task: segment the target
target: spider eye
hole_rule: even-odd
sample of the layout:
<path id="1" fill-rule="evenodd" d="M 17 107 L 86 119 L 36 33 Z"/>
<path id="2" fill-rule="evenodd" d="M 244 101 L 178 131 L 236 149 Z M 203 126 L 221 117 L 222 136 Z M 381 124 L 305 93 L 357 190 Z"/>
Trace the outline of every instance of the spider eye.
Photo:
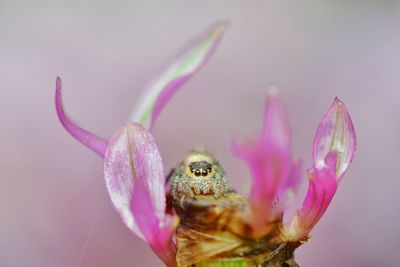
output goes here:
<path id="1" fill-rule="evenodd" d="M 191 173 L 198 177 L 201 176 L 205 177 L 209 175 L 212 171 L 212 164 L 206 161 L 194 161 L 196 162 L 191 162 L 188 167 Z"/>

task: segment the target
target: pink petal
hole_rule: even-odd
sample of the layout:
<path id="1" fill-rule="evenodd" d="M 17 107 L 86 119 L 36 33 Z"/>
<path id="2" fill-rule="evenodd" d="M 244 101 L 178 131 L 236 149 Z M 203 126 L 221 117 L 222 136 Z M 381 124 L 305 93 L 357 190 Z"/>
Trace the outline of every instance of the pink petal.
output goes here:
<path id="1" fill-rule="evenodd" d="M 78 126 L 68 118 L 64 111 L 62 103 L 61 84 L 61 79 L 57 76 L 56 83 L 56 89 L 55 102 L 57 114 L 60 121 L 66 130 L 77 140 L 85 146 L 103 158 L 107 147 L 107 141 L 106 141 L 84 129 Z"/>
<path id="2" fill-rule="evenodd" d="M 176 225 L 176 221 L 165 214 L 166 203 L 165 194 L 165 181 L 162 160 L 157 146 L 151 134 L 139 124 L 128 122 L 123 128 L 116 132 L 112 138 L 105 154 L 104 171 L 105 182 L 112 202 L 125 223 L 132 232 L 149 243 L 153 250 L 171 266 L 175 259 L 168 257 L 164 258 L 167 254 L 173 256 L 170 252 L 173 250 L 173 245 L 170 240 Z"/>
<path id="3" fill-rule="evenodd" d="M 143 94 L 138 103 L 131 117 L 131 120 L 139 123 L 148 129 L 152 128 L 154 123 L 161 111 L 170 99 L 182 85 L 201 69 L 209 59 L 217 47 L 227 26 L 227 23 L 221 22 L 213 25 L 205 32 L 190 42 L 175 58 L 175 59 L 166 66 L 163 72 L 150 82 L 146 87 Z"/>
<path id="4" fill-rule="evenodd" d="M 232 148 L 233 154 L 245 161 L 250 169 L 252 176 L 252 185 L 250 198 L 254 216 L 253 220 L 260 222 L 271 220 L 272 214 L 277 212 L 280 214 L 280 210 L 273 211 L 274 207 L 274 201 L 290 186 L 296 187 L 299 181 L 301 164 L 297 162 L 295 164 L 291 158 L 290 143 L 290 131 L 288 122 L 283 104 L 279 95 L 275 91 L 269 94 L 265 115 L 262 135 L 256 139 L 243 144 L 233 143 Z"/>
<path id="5" fill-rule="evenodd" d="M 175 231 L 175 229 L 178 223 L 177 217 L 173 217 L 165 214 L 163 217 L 159 218 L 154 210 L 154 206 L 149 189 L 142 179 L 140 179 L 135 183 L 131 200 L 130 207 L 139 228 L 145 237 L 146 240 L 152 249 L 167 266 L 175 266 L 175 257 L 176 253 L 175 246 L 172 241 L 171 238 Z"/>
<path id="6" fill-rule="evenodd" d="M 277 193 L 283 189 L 282 187 L 288 183 L 288 179 L 292 168 L 290 160 L 286 154 L 270 144 L 266 144 L 259 142 L 250 143 L 240 145 L 236 143 L 232 143 L 232 151 L 235 156 L 245 161 L 249 168 L 252 175 L 251 200 L 253 205 L 256 205 L 263 208 L 265 213 L 269 215 L 269 210 L 274 201 L 277 197 Z"/>
<path id="7" fill-rule="evenodd" d="M 334 102 L 322 119 L 316 132 L 313 143 L 313 151 L 314 167 L 308 172 L 309 180 L 309 188 L 302 207 L 289 226 L 284 227 L 288 239 L 297 240 L 304 238 L 308 235 L 314 226 L 320 219 L 328 207 L 337 189 L 338 185 L 351 162 L 354 156 L 356 145 L 356 140 L 354 128 L 350 117 L 343 103 L 336 97 Z"/>
<path id="8" fill-rule="evenodd" d="M 313 227 L 319 220 L 323 214 L 326 210 L 332 199 L 336 191 L 338 183 L 335 178 L 334 174 L 328 170 L 322 170 L 314 171 L 312 170 L 308 172 L 309 182 L 309 188 L 301 210 L 300 210 L 298 215 L 303 217 L 302 222 L 303 220 L 304 227 L 309 229 Z"/>
<path id="9" fill-rule="evenodd" d="M 354 156 L 356 147 L 356 138 L 354 128 L 350 117 L 343 102 L 336 98 L 335 98 L 333 103 L 321 121 L 316 132 L 313 143 L 313 154 L 314 166 L 317 168 L 323 168 L 326 164 L 325 159 L 328 154 L 333 151 L 337 151 L 337 157 L 336 176 L 339 178 L 343 176 L 351 162 Z"/>
<path id="10" fill-rule="evenodd" d="M 266 106 L 265 113 L 263 129 L 262 138 L 264 142 L 273 142 L 273 145 L 277 147 L 281 150 L 289 154 L 291 150 L 291 135 L 290 126 L 287 117 L 285 108 L 281 98 L 276 87 L 271 87 L 268 97 Z"/>
<path id="11" fill-rule="evenodd" d="M 286 231 L 286 235 L 289 240 L 300 240 L 306 237 L 325 212 L 329 205 L 337 189 L 338 183 L 336 178 L 334 169 L 325 168 L 323 169 L 312 169 L 308 172 L 309 182 L 309 186 L 307 194 L 302 206 Z"/>
<path id="12" fill-rule="evenodd" d="M 235 141 L 232 145 L 232 150 L 233 154 L 245 161 L 248 165 L 251 172 L 253 180 L 251 197 L 254 202 L 260 202 L 260 205 L 264 206 L 276 199 L 278 192 L 282 192 L 286 187 L 291 185 L 295 186 L 298 183 L 300 163 L 294 163 L 291 157 L 291 144 L 290 129 L 283 103 L 275 88 L 269 95 L 266 106 L 262 134 L 254 140 L 251 140 L 243 144 L 239 144 Z"/>

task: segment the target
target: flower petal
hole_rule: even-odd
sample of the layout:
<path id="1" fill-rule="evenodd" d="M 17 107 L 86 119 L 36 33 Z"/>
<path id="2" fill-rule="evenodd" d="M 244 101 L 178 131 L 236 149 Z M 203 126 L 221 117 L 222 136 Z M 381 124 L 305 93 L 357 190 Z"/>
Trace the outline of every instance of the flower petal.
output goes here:
<path id="1" fill-rule="evenodd" d="M 243 144 L 232 143 L 232 153 L 246 162 L 252 174 L 252 183 L 250 199 L 252 208 L 253 229 L 274 218 L 275 215 L 280 215 L 281 210 L 276 208 L 275 202 L 280 195 L 290 186 L 296 187 L 300 176 L 299 172 L 300 164 L 293 162 L 291 157 L 290 138 L 290 130 L 284 107 L 280 97 L 275 90 L 268 97 L 262 134 L 256 139 Z"/>
<path id="2" fill-rule="evenodd" d="M 336 175 L 339 179 L 344 175 L 354 156 L 356 147 L 356 138 L 354 128 L 350 117 L 343 102 L 336 98 L 326 114 L 324 116 L 319 125 L 314 138 L 313 147 L 313 154 L 314 166 L 317 168 L 323 168 L 326 164 L 325 159 L 328 154 L 333 151 L 337 151 L 337 157 Z"/>
<path id="3" fill-rule="evenodd" d="M 291 135 L 290 126 L 287 117 L 285 107 L 276 87 L 274 86 L 270 88 L 266 106 L 264 121 L 262 137 L 265 142 L 273 142 L 273 145 L 277 147 L 281 150 L 290 154 L 291 148 Z"/>
<path id="4" fill-rule="evenodd" d="M 307 237 L 309 233 L 322 216 L 328 207 L 337 189 L 338 183 L 336 178 L 334 169 L 323 168 L 325 169 L 312 169 L 308 172 L 309 182 L 309 186 L 307 194 L 302 206 L 288 228 L 286 229 L 285 234 L 288 240 L 300 240 Z"/>
<path id="5" fill-rule="evenodd" d="M 68 132 L 77 140 L 85 146 L 103 158 L 107 147 L 107 142 L 101 138 L 78 126 L 68 118 L 64 111 L 62 103 L 61 83 L 61 79 L 57 76 L 56 83 L 56 87 L 55 102 L 57 114 L 59 119 L 61 123 Z"/>
<path id="6" fill-rule="evenodd" d="M 165 195 L 165 181 L 162 160 L 157 146 L 151 134 L 139 124 L 128 122 L 123 128 L 116 132 L 112 138 L 105 154 L 104 171 L 105 182 L 111 199 L 114 206 L 121 216 L 126 225 L 138 236 L 148 242 L 153 249 L 160 257 L 168 253 L 172 248 L 171 237 L 176 225 L 176 221 L 169 216 L 165 215 L 166 202 Z M 174 261 L 174 259 L 169 258 L 162 260 Z"/>
<path id="7" fill-rule="evenodd" d="M 167 215 L 160 218 L 156 215 L 148 186 L 142 178 L 135 183 L 130 204 L 130 207 L 139 228 L 145 237 L 146 240 L 152 249 L 167 266 L 175 266 L 175 257 L 176 253 L 175 246 L 172 242 L 171 238 L 179 222 L 178 217 Z"/>
<path id="8" fill-rule="evenodd" d="M 277 193 L 281 191 L 283 186 L 288 184 L 288 178 L 291 173 L 291 164 L 290 159 L 287 154 L 284 153 L 275 147 L 266 145 L 261 142 L 251 142 L 243 144 L 233 143 L 231 148 L 234 155 L 245 161 L 249 168 L 252 175 L 252 184 L 250 197 L 253 204 L 264 208 L 266 213 L 270 214 L 266 209 L 270 209 L 273 202 L 277 197 Z"/>
<path id="9" fill-rule="evenodd" d="M 302 207 L 289 225 L 285 226 L 286 237 L 290 240 L 298 240 L 306 237 L 310 232 L 314 226 L 320 219 L 328 207 L 337 189 L 338 185 L 352 160 L 354 156 L 356 145 L 356 140 L 354 128 L 350 117 L 343 103 L 336 97 L 334 102 L 322 119 L 316 132 L 313 143 L 313 153 L 314 165 L 308 173 L 309 181 L 309 186 L 307 194 Z"/>
<path id="10" fill-rule="evenodd" d="M 299 171 L 302 165 L 298 162 L 294 163 L 291 157 L 291 152 L 290 143 L 291 145 L 290 129 L 283 103 L 275 88 L 269 93 L 266 105 L 262 134 L 257 138 L 242 144 L 235 142 L 232 143 L 232 150 L 233 154 L 247 162 L 251 172 L 253 180 L 251 197 L 254 202 L 258 202 L 262 205 L 275 200 L 279 192 L 283 192 L 287 186 L 296 186 L 298 181 Z"/>
<path id="11" fill-rule="evenodd" d="M 132 121 L 139 123 L 148 129 L 151 129 L 155 121 L 163 108 L 170 99 L 182 85 L 194 75 L 209 59 L 217 47 L 228 24 L 221 22 L 215 24 L 203 34 L 191 41 L 176 57 L 171 63 L 167 65 L 164 71 L 146 86 L 144 93 L 140 99 L 131 117 Z"/>

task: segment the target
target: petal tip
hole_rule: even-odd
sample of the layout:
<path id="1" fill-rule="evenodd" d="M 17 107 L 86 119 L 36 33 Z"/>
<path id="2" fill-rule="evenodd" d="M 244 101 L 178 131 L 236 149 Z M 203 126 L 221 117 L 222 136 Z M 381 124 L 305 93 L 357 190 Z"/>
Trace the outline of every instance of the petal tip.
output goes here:
<path id="1" fill-rule="evenodd" d="M 231 25 L 231 22 L 228 20 L 218 20 L 220 21 L 216 21 L 211 27 L 213 30 L 212 32 L 216 34 L 221 34 L 225 32 Z"/>
<path id="2" fill-rule="evenodd" d="M 61 89 L 61 79 L 58 75 L 56 78 L 56 89 L 59 90 Z"/>
<path id="3" fill-rule="evenodd" d="M 264 140 L 268 140 L 278 146 L 285 151 L 289 152 L 291 144 L 291 131 L 289 123 L 287 114 L 283 100 L 276 85 L 270 85 L 269 88 L 266 103 L 264 118 L 263 130 L 263 134 Z"/>
<path id="4" fill-rule="evenodd" d="M 344 103 L 336 96 L 331 106 L 324 116 L 319 124 L 316 132 L 314 138 L 313 152 L 314 166 L 320 169 L 328 165 L 326 161 L 329 154 L 337 150 L 337 164 L 336 168 L 337 172 L 337 177 L 339 178 L 343 176 L 353 159 L 356 147 L 356 137 L 353 123 Z"/>
<path id="5" fill-rule="evenodd" d="M 200 34 L 190 41 L 184 47 L 164 69 L 164 70 L 149 83 L 131 116 L 131 120 L 139 123 L 143 125 L 148 129 L 152 129 L 153 126 L 161 111 L 175 93 L 194 75 L 205 65 L 218 46 L 226 29 L 228 28 L 229 22 L 225 21 L 217 21 Z"/>
<path id="6" fill-rule="evenodd" d="M 100 156 L 103 157 L 108 143 L 104 140 L 98 137 L 92 133 L 80 127 L 69 118 L 66 114 L 63 107 L 61 90 L 62 86 L 61 85 L 61 81 L 60 77 L 56 77 L 56 83 L 55 102 L 56 112 L 60 122 L 70 135 L 74 137 L 78 141 L 91 150 Z"/>
<path id="7" fill-rule="evenodd" d="M 279 88 L 276 84 L 272 84 L 268 86 L 268 94 L 267 92 L 268 97 L 278 97 L 282 96 L 280 94 Z"/>
<path id="8" fill-rule="evenodd" d="M 336 109 L 340 112 L 343 112 L 348 113 L 345 105 L 343 101 L 341 100 L 336 96 L 335 97 L 330 109 Z"/>
<path id="9" fill-rule="evenodd" d="M 335 104 L 336 103 L 341 104 L 339 103 L 343 104 L 343 102 L 336 96 L 335 95 L 333 103 Z"/>

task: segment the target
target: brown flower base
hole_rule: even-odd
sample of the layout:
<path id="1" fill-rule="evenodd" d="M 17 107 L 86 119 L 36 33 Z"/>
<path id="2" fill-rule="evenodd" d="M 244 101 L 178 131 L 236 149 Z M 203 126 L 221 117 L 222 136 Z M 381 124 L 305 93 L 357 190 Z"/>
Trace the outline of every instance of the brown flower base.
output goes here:
<path id="1" fill-rule="evenodd" d="M 186 198 L 172 201 L 172 205 L 181 220 L 176 232 L 177 254 L 177 261 L 178 267 L 186 267 L 190 266 L 201 267 L 248 267 L 252 266 L 281 267 L 293 267 L 298 266 L 293 257 L 294 250 L 302 243 L 298 241 L 294 242 L 287 242 L 281 232 L 282 224 L 281 216 L 274 218 L 267 225 L 265 234 L 260 237 L 255 237 L 252 227 L 245 221 L 244 212 L 248 204 L 247 198 L 235 193 L 230 193 L 218 199 L 209 195 L 200 195 L 195 198 Z"/>

